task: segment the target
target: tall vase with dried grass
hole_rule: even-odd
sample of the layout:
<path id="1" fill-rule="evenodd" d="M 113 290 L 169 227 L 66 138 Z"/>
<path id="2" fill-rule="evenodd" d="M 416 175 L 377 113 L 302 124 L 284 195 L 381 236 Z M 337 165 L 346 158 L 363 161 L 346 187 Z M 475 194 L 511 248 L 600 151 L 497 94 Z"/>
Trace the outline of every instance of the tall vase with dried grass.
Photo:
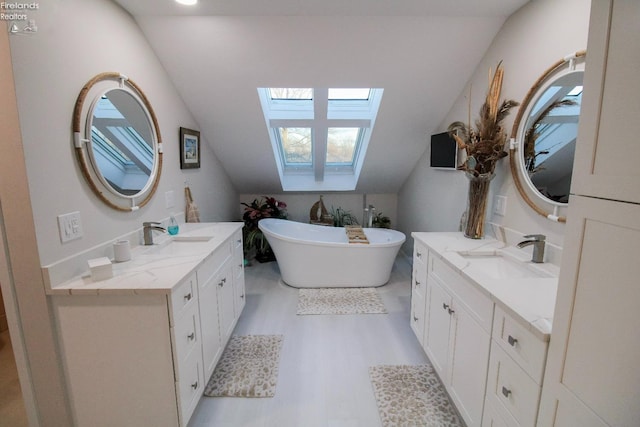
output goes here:
<path id="1" fill-rule="evenodd" d="M 466 154 L 465 162 L 457 168 L 464 171 L 469 181 L 466 218 L 464 229 L 464 235 L 469 238 L 478 239 L 484 237 L 484 223 L 486 212 L 487 200 L 490 184 L 495 175 L 495 169 L 497 161 L 507 156 L 505 149 L 507 135 L 503 128 L 502 123 L 512 108 L 519 106 L 518 102 L 511 100 L 505 100 L 499 103 L 504 72 L 501 61 L 492 76 L 485 101 L 481 107 L 479 116 L 473 128 L 470 119 L 468 124 L 458 121 L 451 124 L 448 129 L 449 133 L 456 141 L 460 149 L 464 149 Z"/>

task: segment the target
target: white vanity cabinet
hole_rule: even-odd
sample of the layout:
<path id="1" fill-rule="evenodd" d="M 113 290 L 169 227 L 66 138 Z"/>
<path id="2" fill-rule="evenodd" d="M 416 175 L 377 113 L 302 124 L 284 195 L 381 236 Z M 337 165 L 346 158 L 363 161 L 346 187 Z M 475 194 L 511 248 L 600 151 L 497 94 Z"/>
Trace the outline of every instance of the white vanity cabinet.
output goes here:
<path id="1" fill-rule="evenodd" d="M 461 254 L 476 249 L 481 253 L 504 246 L 499 242 L 488 240 L 477 241 L 463 238 L 460 233 L 412 233 L 414 244 L 411 326 L 455 406 L 467 426 L 506 427 L 535 426 L 540 401 L 542 380 L 544 376 L 549 334 L 531 322 L 546 320 L 544 314 L 552 311 L 553 299 L 540 296 L 535 302 L 535 308 L 531 308 L 528 299 L 517 295 L 532 295 L 542 292 L 543 285 L 549 287 L 549 282 L 526 281 L 517 283 L 510 280 L 496 279 L 487 274 L 480 276 L 478 270 L 467 270 L 469 263 Z M 426 286 L 415 286 L 423 268 L 426 276 Z"/>
<path id="2" fill-rule="evenodd" d="M 229 244 L 224 244 L 205 260 L 197 272 L 198 284 L 198 302 L 200 309 L 200 323 L 203 334 L 202 343 L 202 352 L 204 367 L 204 376 L 208 379 L 211 375 L 222 352 L 224 340 L 221 335 L 221 315 L 220 306 L 224 306 L 224 301 L 219 297 L 218 274 L 228 261 L 230 257 Z"/>
<path id="3" fill-rule="evenodd" d="M 201 255 L 152 261 L 148 269 L 128 273 L 125 277 L 117 277 L 87 287 L 85 278 L 65 288 L 53 289 L 51 298 L 56 320 L 56 327 L 75 426 L 171 426 L 186 426 L 219 359 L 240 314 L 235 296 L 235 289 L 244 289 L 244 276 L 235 269 L 235 253 L 241 225 L 229 223 L 228 227 L 217 230 L 219 238 Z"/>
<path id="4" fill-rule="evenodd" d="M 210 377 L 233 330 L 245 304 L 239 304 L 238 300 L 244 302 L 244 279 L 242 243 L 242 231 L 238 231 L 205 260 L 197 272 L 200 314 L 200 321 L 203 336 L 202 343 L 202 351 L 205 370 L 205 379 Z M 240 250 L 240 260 L 238 260 L 238 246 Z M 241 291 L 241 298 L 236 296 Z M 237 272 L 239 264 L 241 271 Z"/>
<path id="5" fill-rule="evenodd" d="M 534 334 L 500 307 L 496 307 L 494 321 L 485 407 L 491 407 L 490 411 L 485 411 L 483 426 L 491 426 L 497 422 L 516 427 L 532 427 L 536 424 L 547 352 L 548 342 Z"/>
<path id="6" fill-rule="evenodd" d="M 456 272 L 443 261 L 438 254 L 429 250 L 421 241 L 416 239 L 414 245 L 411 326 L 457 408 L 468 426 L 480 426 L 483 410 L 493 313 L 493 302 L 466 279 Z"/>
<path id="7" fill-rule="evenodd" d="M 480 426 L 483 408 L 489 356 L 490 336 L 493 313 L 493 302 L 466 279 L 457 273 L 435 254 L 430 252 L 428 266 L 428 286 L 430 292 L 426 330 L 425 350 L 467 426 Z"/>
<path id="8" fill-rule="evenodd" d="M 427 269 L 428 249 L 421 243 L 416 241 L 414 247 L 412 282 L 411 309 L 411 327 L 421 345 L 424 345 L 426 308 L 427 302 Z"/>
<path id="9" fill-rule="evenodd" d="M 175 384 L 178 396 L 179 419 L 188 420 L 195 408 L 204 389 L 204 374 L 201 348 L 203 336 L 201 327 L 196 273 L 192 274 L 172 292 L 170 300 L 171 312 L 169 318 L 174 358 Z"/>

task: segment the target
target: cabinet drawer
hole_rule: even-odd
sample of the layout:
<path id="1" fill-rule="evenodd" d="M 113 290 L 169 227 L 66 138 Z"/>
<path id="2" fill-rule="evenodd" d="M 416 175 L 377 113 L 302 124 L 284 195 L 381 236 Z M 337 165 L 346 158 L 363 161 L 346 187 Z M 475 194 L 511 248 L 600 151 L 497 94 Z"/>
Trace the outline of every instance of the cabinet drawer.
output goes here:
<path id="1" fill-rule="evenodd" d="M 243 254 L 243 247 L 242 228 L 235 233 L 234 234 L 232 238 L 234 249 L 234 250 L 237 254 L 238 251 Z"/>
<path id="2" fill-rule="evenodd" d="M 486 331 L 490 333 L 492 325 L 494 304 L 489 297 L 482 292 L 472 283 L 454 270 L 442 260 L 434 256 L 430 256 L 428 260 L 428 270 L 430 275 L 438 279 L 439 283 L 454 295 L 464 307 Z"/>
<path id="3" fill-rule="evenodd" d="M 232 254 L 232 240 L 224 243 L 207 258 L 200 267 L 197 272 L 199 285 L 202 286 L 214 275 Z"/>
<path id="4" fill-rule="evenodd" d="M 502 349 L 494 340 L 492 343 L 489 370 L 489 376 L 487 390 L 487 398 L 491 401 L 498 412 L 506 411 L 523 427 L 535 427 L 540 396 L 541 387 L 518 366 Z"/>
<path id="5" fill-rule="evenodd" d="M 197 295 L 197 283 L 196 274 L 194 273 L 172 291 L 171 300 L 172 312 L 171 321 L 171 325 L 174 325 L 177 318 L 181 317 L 182 313 L 189 309 L 191 306 L 196 305 Z"/>
<path id="6" fill-rule="evenodd" d="M 427 264 L 428 254 L 427 249 L 416 243 L 416 245 L 413 249 L 413 276 L 412 278 L 413 290 L 418 292 L 423 295 L 425 294 L 427 283 Z"/>
<path id="7" fill-rule="evenodd" d="M 496 306 L 493 330 L 493 337 L 507 354 L 513 358 L 538 384 L 542 384 L 548 343 L 541 340 L 510 316 L 501 307 Z"/>
<path id="8" fill-rule="evenodd" d="M 186 360 L 184 360 L 180 367 L 180 373 L 181 377 L 177 380 L 177 386 L 179 397 L 179 406 L 180 410 L 181 426 L 186 426 L 204 390 L 204 379 L 202 365 L 201 353 L 196 351 L 189 354 Z"/>
<path id="9" fill-rule="evenodd" d="M 200 333 L 199 312 L 197 304 L 192 304 L 187 311 L 175 321 L 175 325 L 173 331 L 175 342 L 175 350 L 178 363 L 180 363 L 192 352 L 200 346 Z"/>
<path id="10" fill-rule="evenodd" d="M 487 398 L 485 403 L 482 420 L 482 427 L 518 427 L 518 423 L 510 416 L 506 418 L 503 418 L 504 412 L 501 414 L 496 411 L 493 406 L 493 402 Z"/>
<path id="11" fill-rule="evenodd" d="M 235 251 L 233 255 L 233 261 L 234 277 L 240 277 L 244 272 L 244 258 L 242 250 L 241 252 Z"/>
<path id="12" fill-rule="evenodd" d="M 414 249 L 413 254 L 414 266 L 416 261 L 421 262 L 425 265 L 427 264 L 428 255 L 428 251 L 425 245 L 420 242 L 416 240 L 414 240 Z"/>

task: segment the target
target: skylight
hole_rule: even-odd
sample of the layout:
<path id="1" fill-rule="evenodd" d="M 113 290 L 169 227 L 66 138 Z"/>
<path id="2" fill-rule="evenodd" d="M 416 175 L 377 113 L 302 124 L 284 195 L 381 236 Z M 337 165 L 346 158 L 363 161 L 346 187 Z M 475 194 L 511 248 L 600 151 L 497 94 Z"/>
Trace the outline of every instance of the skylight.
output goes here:
<path id="1" fill-rule="evenodd" d="M 284 191 L 347 191 L 355 189 L 362 166 L 382 95 L 384 89 L 366 88 L 257 88 L 280 177 Z"/>

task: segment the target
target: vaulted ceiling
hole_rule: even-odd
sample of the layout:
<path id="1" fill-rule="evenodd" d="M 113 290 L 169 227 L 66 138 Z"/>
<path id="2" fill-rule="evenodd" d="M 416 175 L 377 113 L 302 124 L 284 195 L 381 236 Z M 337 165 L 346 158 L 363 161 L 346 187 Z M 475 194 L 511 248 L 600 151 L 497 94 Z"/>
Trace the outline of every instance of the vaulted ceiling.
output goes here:
<path id="1" fill-rule="evenodd" d="M 194 7 L 181 6 L 170 0 L 115 0 L 133 15 L 198 123 L 203 137 L 211 146 L 240 193 L 276 193 L 282 190 L 274 156 L 257 93 L 258 87 L 384 87 L 384 93 L 356 192 L 393 193 L 398 191 L 429 144 L 429 134 L 445 130 L 437 128 L 470 77 L 506 18 L 529 0 L 202 0 Z"/>

